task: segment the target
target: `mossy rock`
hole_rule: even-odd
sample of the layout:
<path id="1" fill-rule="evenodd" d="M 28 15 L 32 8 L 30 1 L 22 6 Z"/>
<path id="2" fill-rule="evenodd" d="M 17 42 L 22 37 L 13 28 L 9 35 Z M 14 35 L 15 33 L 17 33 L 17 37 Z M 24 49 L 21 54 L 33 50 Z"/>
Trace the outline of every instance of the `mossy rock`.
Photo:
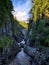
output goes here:
<path id="1" fill-rule="evenodd" d="M 13 41 L 12 37 L 8 36 L 4 37 L 0 37 L 0 48 L 9 47 L 11 46 L 9 45 L 13 45 L 12 44 L 14 40 Z"/>

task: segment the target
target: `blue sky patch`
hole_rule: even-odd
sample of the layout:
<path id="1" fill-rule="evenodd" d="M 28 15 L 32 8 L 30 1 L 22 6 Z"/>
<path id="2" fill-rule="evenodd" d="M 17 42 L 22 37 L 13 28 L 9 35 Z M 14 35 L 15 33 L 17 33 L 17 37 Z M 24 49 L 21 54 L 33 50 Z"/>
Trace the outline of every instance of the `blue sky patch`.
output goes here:
<path id="1" fill-rule="evenodd" d="M 26 21 L 29 17 L 29 12 L 31 8 L 31 0 L 12 0 L 12 1 L 14 8 L 15 12 L 14 10 L 13 15 L 18 19 L 16 20 L 22 21 Z"/>

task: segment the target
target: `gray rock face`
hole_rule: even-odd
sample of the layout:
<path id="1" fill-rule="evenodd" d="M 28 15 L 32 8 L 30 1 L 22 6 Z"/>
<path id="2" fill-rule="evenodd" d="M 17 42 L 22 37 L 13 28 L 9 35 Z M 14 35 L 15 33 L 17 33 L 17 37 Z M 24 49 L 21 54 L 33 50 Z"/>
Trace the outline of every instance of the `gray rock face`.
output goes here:
<path id="1" fill-rule="evenodd" d="M 42 49 L 41 48 L 39 52 L 39 49 L 35 48 L 32 48 L 25 46 L 24 50 L 31 58 L 32 56 L 32 62 L 31 60 L 32 65 L 49 65 L 49 48 Z"/>
<path id="2" fill-rule="evenodd" d="M 7 23 L 4 24 L 4 25 L 0 28 L 0 37 L 4 37 L 4 36 L 12 36 L 12 25 L 11 25 L 11 21 L 10 18 L 8 17 L 8 20 Z M 7 58 L 7 56 L 10 56 L 10 54 L 9 53 L 7 54 L 8 51 L 7 52 L 3 49 L 4 51 L 2 51 L 2 53 L 0 52 L 0 65 L 2 65 L 3 61 L 5 60 L 5 58 Z M 16 53 L 18 51 L 18 48 L 17 47 L 18 47 L 18 45 L 15 45 L 15 48 L 13 44 L 13 49 L 10 50 L 12 52 L 10 52 L 11 54 L 15 54 L 15 52 L 14 51 L 16 50 Z M 2 50 L 0 49 L 0 51 Z M 14 43 L 14 44 L 16 44 Z M 17 48 L 17 49 L 16 48 Z M 14 52 L 14 53 L 13 52 Z"/>
<path id="3" fill-rule="evenodd" d="M 3 65 L 3 62 L 5 58 L 5 55 L 6 51 L 4 50 L 3 49 L 1 54 L 1 48 L 0 50 L 0 65 Z"/>
<path id="4" fill-rule="evenodd" d="M 30 48 L 29 46 L 25 46 L 24 49 L 24 51 L 28 54 L 30 55 L 28 56 L 34 56 L 35 52 L 36 54 L 36 49 L 34 48 Z"/>
<path id="5" fill-rule="evenodd" d="M 3 48 L 4 52 L 3 50 L 1 55 L 0 53 L 0 65 L 4 65 L 5 62 L 7 65 L 8 65 L 8 63 L 15 57 L 15 53 L 16 54 L 21 50 L 17 42 L 20 42 L 22 40 L 23 36 L 21 32 L 18 33 L 17 36 L 15 34 L 16 37 L 14 39 L 13 35 L 12 26 L 12 22 L 9 16 L 8 15 L 8 20 L 7 21 L 0 29 L 0 37 L 11 36 L 14 41 L 11 47 L 7 50 L 8 49 L 4 50 Z"/>
<path id="6" fill-rule="evenodd" d="M 10 17 L 8 15 L 8 20 L 7 21 L 2 27 L 1 29 L 0 27 L 0 36 L 3 36 L 8 35 L 12 36 L 12 26 Z"/>
<path id="7" fill-rule="evenodd" d="M 25 39 L 27 34 L 27 29 L 22 29 L 22 32 L 24 36 Z"/>
<path id="8" fill-rule="evenodd" d="M 17 53 L 21 50 L 17 43 L 18 42 L 14 43 L 13 44 L 8 50 L 6 50 L 2 51 L 2 54 L 0 54 L 0 65 L 4 65 L 4 64 L 8 65 L 14 58 Z"/>

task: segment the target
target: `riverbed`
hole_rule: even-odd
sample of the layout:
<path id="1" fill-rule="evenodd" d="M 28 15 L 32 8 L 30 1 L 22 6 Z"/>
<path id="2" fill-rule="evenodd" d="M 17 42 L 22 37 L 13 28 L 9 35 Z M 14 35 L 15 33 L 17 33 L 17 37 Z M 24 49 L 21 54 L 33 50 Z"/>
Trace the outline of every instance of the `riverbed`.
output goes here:
<path id="1" fill-rule="evenodd" d="M 8 64 L 11 65 L 31 65 L 30 60 L 32 59 L 23 51 L 23 47 L 20 52 L 17 54 L 12 62 L 13 63 Z"/>

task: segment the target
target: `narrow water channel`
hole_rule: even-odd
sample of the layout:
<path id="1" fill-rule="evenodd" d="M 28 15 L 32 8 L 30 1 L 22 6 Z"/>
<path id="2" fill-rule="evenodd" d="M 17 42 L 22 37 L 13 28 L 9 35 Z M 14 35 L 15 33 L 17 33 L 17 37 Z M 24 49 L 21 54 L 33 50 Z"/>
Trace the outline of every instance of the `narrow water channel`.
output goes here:
<path id="1" fill-rule="evenodd" d="M 16 56 L 12 63 L 8 65 L 30 65 L 30 60 L 31 58 L 23 51 L 23 47 L 21 50 Z"/>

